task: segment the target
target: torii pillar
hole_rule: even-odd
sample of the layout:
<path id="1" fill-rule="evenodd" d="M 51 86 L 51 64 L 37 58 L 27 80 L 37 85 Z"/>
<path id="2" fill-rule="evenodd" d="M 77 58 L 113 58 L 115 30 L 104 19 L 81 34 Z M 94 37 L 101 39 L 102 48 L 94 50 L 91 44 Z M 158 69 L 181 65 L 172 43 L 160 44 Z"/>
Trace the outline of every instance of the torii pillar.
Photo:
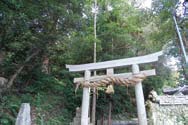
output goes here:
<path id="1" fill-rule="evenodd" d="M 88 119 L 89 113 L 89 106 L 90 92 L 90 88 L 83 88 L 82 104 L 81 113 L 81 125 L 88 125 L 89 123 L 89 117 Z M 85 81 L 88 81 L 88 83 L 91 75 L 91 72 L 88 70 L 86 70 L 84 76 L 85 74 L 84 78 L 85 76 Z"/>
<path id="2" fill-rule="evenodd" d="M 138 121 L 139 125 L 147 125 L 147 121 L 146 112 L 144 101 L 145 103 L 144 98 L 144 96 L 142 87 L 142 83 L 140 82 L 136 84 L 135 87 L 135 91 L 136 99 L 137 109 Z M 133 64 L 132 67 L 133 74 L 136 74 L 140 73 L 139 68 L 140 67 L 136 64 Z"/>

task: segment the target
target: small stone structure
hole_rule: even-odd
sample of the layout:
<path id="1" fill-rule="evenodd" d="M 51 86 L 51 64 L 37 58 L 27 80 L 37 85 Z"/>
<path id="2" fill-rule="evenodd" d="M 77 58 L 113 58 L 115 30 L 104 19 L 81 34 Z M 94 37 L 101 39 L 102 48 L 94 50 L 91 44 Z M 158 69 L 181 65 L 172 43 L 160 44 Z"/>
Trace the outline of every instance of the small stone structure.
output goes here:
<path id="1" fill-rule="evenodd" d="M 22 103 L 21 108 L 20 109 L 16 120 L 16 124 L 14 125 L 31 125 L 31 121 L 30 110 L 30 104 L 28 103 Z"/>
<path id="2" fill-rule="evenodd" d="M 148 115 L 150 123 L 149 125 L 188 125 L 188 96 L 186 95 L 166 95 L 162 96 L 158 96 L 156 101 L 148 101 L 148 105 L 149 111 Z"/>
<path id="3" fill-rule="evenodd" d="M 81 125 L 81 110 L 78 106 L 76 109 L 76 116 L 74 118 L 72 123 L 69 124 L 71 125 Z"/>
<path id="4" fill-rule="evenodd" d="M 78 106 L 76 109 L 76 115 L 73 120 L 74 121 L 69 124 L 71 125 L 81 125 L 81 110 Z M 92 125 L 92 124 L 88 124 L 91 125 Z M 89 123 L 89 121 L 87 122 Z M 90 120 L 90 119 L 89 118 L 89 120 Z"/>

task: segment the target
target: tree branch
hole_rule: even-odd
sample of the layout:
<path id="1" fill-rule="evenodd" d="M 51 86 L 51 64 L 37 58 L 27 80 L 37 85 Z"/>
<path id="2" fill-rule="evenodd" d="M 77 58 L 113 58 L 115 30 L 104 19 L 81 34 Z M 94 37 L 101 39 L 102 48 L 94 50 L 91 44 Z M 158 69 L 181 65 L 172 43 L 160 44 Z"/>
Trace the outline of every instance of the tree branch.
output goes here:
<path id="1" fill-rule="evenodd" d="M 14 81 L 21 72 L 25 66 L 26 63 L 28 62 L 35 56 L 39 53 L 39 49 L 37 52 L 36 50 L 33 54 L 26 58 L 26 60 L 25 60 L 23 65 L 21 65 L 18 69 L 11 77 L 7 84 L 7 87 L 5 88 L 10 88 L 13 84 Z"/>

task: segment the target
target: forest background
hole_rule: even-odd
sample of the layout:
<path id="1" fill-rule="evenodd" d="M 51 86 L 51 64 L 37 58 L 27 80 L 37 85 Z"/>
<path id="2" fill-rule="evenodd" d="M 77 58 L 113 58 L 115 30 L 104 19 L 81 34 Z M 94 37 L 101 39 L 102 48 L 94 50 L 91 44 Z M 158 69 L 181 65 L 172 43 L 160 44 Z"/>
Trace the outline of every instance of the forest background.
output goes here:
<path id="1" fill-rule="evenodd" d="M 68 125 L 72 120 L 75 114 L 75 108 L 81 105 L 82 90 L 80 88 L 75 95 L 74 88 L 73 77 L 81 75 L 77 74 L 69 73 L 65 67 L 65 64 L 80 64 L 93 62 L 93 47 L 95 41 L 97 44 L 97 62 L 144 55 L 162 50 L 164 45 L 171 41 L 176 41 L 174 25 L 172 19 L 172 12 L 177 0 L 157 0 L 152 3 L 152 8 L 140 8 L 139 4 L 135 1 L 123 0 L 102 0 L 98 1 L 98 6 L 99 10 L 97 16 L 97 39 L 95 39 L 93 31 L 93 18 L 92 7 L 95 1 L 89 0 L 0 0 L 0 77 L 8 80 L 7 84 L 1 84 L 0 109 L 0 124 L 5 125 L 10 125 L 14 124 L 21 103 L 28 101 L 31 105 L 37 125 Z M 127 117 L 125 118 L 131 118 L 136 116 L 134 88 L 115 87 L 115 91 L 110 100 L 103 90 L 98 90 L 97 105 L 97 119 L 103 116 L 107 118 L 108 106 L 108 102 L 112 100 L 113 104 L 112 112 L 114 119 L 119 113 Z M 175 81 L 169 72 L 163 68 L 158 68 L 158 76 L 148 78 L 143 82 L 144 92 L 146 99 L 149 91 L 154 88 L 160 94 L 163 86 L 170 85 L 175 87 Z M 148 66 L 141 66 L 141 69 L 146 69 L 160 64 L 153 64 Z M 116 69 L 120 72 L 125 72 L 130 71 L 129 67 L 126 69 Z M 178 52 L 178 46 L 174 50 Z"/>

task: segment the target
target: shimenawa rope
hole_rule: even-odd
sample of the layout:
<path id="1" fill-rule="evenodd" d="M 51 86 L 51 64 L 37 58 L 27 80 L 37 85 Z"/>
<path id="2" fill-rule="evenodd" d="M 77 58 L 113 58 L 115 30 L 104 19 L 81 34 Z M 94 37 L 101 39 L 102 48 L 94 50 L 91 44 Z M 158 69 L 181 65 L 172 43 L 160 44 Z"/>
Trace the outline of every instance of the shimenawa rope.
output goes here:
<path id="1" fill-rule="evenodd" d="M 92 82 L 93 81 L 88 82 L 90 81 L 85 81 L 77 83 L 77 85 L 75 91 L 78 91 L 76 90 L 80 87 L 79 86 L 83 87 L 90 88 L 105 87 L 111 85 L 116 85 L 129 86 L 133 86 L 140 82 L 142 82 L 146 77 L 146 75 L 142 73 L 138 73 L 140 74 L 134 74 L 132 77 L 126 78 L 123 79 L 123 78 L 112 76 L 110 76 L 101 80 Z"/>

